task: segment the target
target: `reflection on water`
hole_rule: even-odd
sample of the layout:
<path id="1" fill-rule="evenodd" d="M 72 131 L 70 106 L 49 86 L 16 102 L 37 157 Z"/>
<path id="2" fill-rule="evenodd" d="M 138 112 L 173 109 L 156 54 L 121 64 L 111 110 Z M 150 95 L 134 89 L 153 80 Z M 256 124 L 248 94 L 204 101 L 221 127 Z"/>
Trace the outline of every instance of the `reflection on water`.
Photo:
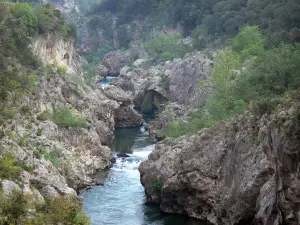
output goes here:
<path id="1" fill-rule="evenodd" d="M 84 198 L 84 209 L 91 218 L 93 225 L 203 225 L 203 222 L 193 220 L 187 217 L 176 215 L 168 215 L 163 213 L 159 210 L 159 206 L 145 205 L 145 197 L 144 190 L 140 182 L 140 175 L 138 171 L 138 167 L 141 162 L 146 159 L 155 146 L 153 141 L 143 127 L 132 129 L 120 129 L 116 131 L 113 149 L 116 152 L 125 152 L 131 157 L 125 158 L 118 158 L 112 169 L 108 173 L 103 186 L 96 186 L 89 190 L 84 190 L 81 194 Z"/>

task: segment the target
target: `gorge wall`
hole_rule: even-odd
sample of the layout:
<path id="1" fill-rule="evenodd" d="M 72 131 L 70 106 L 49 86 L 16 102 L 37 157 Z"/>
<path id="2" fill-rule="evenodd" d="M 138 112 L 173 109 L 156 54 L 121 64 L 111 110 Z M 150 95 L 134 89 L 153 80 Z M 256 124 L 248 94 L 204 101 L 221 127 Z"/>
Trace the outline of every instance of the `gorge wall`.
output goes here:
<path id="1" fill-rule="evenodd" d="M 62 195 L 76 195 L 76 191 L 84 187 L 97 184 L 102 181 L 95 180 L 93 175 L 100 170 L 104 170 L 110 167 L 115 160 L 108 146 L 113 138 L 113 133 L 116 127 L 133 127 L 140 126 L 143 122 L 142 118 L 133 108 L 133 101 L 129 94 L 117 87 L 108 87 L 104 90 L 99 88 L 93 89 L 85 84 L 82 67 L 82 58 L 74 51 L 73 40 L 66 41 L 53 34 L 45 36 L 38 36 L 32 44 L 32 49 L 45 66 L 44 71 L 39 74 L 36 81 L 36 91 L 25 96 L 18 104 L 22 106 L 23 112 L 16 115 L 13 120 L 8 120 L 1 128 L 3 135 L 0 140 L 1 155 L 5 156 L 8 152 L 12 153 L 21 164 L 23 169 L 20 176 L 14 180 L 2 180 L 2 186 L 6 194 L 10 192 L 16 187 L 25 185 L 22 192 L 40 196 L 39 198 Z M 85 119 L 87 127 L 64 127 L 56 125 L 53 121 L 53 113 L 59 109 L 70 109 L 75 115 Z M 63 73 L 59 71 L 60 67 L 65 68 Z"/>
<path id="2" fill-rule="evenodd" d="M 158 203 L 163 211 L 170 213 L 176 213 L 185 214 L 195 218 L 207 220 L 214 224 L 299 224 L 300 220 L 298 215 L 299 207 L 298 199 L 299 181 L 298 177 L 299 163 L 299 105 L 298 103 L 287 109 L 281 109 L 272 115 L 259 118 L 249 114 L 237 117 L 229 122 L 220 122 L 208 129 L 204 129 L 191 137 L 182 137 L 178 139 L 167 139 L 157 144 L 156 149 L 149 155 L 149 159 L 140 165 L 141 181 L 145 188 L 146 193 L 150 202 Z"/>

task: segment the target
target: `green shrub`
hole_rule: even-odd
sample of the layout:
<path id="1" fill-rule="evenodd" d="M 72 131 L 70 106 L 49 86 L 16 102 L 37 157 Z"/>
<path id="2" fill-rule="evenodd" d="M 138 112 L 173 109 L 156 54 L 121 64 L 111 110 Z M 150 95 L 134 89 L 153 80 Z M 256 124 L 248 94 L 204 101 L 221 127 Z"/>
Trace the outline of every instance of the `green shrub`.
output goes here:
<path id="1" fill-rule="evenodd" d="M 186 132 L 186 125 L 188 125 L 184 122 L 180 120 L 178 121 L 176 121 L 168 123 L 167 128 L 165 132 L 165 136 L 172 137 L 178 137 L 184 135 Z"/>
<path id="2" fill-rule="evenodd" d="M 18 142 L 19 146 L 22 146 L 20 147 L 25 146 L 28 144 L 28 137 L 25 133 L 23 136 L 19 138 Z"/>
<path id="3" fill-rule="evenodd" d="M 14 191 L 8 196 L 4 196 L 3 192 L 0 192 L 0 224 L 8 225 L 9 224 L 21 224 L 32 225 L 47 224 L 78 225 L 89 225 L 91 224 L 89 219 L 82 210 L 82 205 L 80 201 L 74 196 L 63 196 L 50 198 L 46 198 L 45 205 L 41 205 L 41 204 L 37 202 L 33 202 L 29 197 L 21 192 Z"/>
<path id="4" fill-rule="evenodd" d="M 37 114 L 37 119 L 41 121 L 45 121 L 49 119 L 50 119 L 51 115 L 46 109 L 45 111 L 44 111 L 38 115 Z"/>
<path id="5" fill-rule="evenodd" d="M 52 224 L 62 224 L 83 225 L 89 225 L 90 223 L 89 219 L 81 210 L 82 204 L 77 200 L 73 197 L 66 196 L 64 197 L 60 197 L 47 199 L 46 202 L 46 210 L 47 214 L 44 214 L 44 218 L 47 223 Z"/>
<path id="6" fill-rule="evenodd" d="M 249 106 L 250 111 L 255 115 L 261 116 L 265 114 L 271 114 L 278 106 L 281 102 L 281 100 L 280 99 L 272 98 L 260 98 L 262 99 L 252 101 Z"/>
<path id="7" fill-rule="evenodd" d="M 183 44 L 181 40 L 181 36 L 178 34 L 171 34 L 169 35 L 164 33 L 160 33 L 150 41 L 145 44 L 145 48 L 146 50 L 152 57 L 157 58 L 161 61 L 165 61 L 174 59 L 175 58 L 181 58 L 189 51 L 188 47 Z"/>
<path id="8" fill-rule="evenodd" d="M 161 192 L 163 186 L 160 182 L 156 181 L 157 182 L 153 182 L 152 185 L 152 189 L 157 192 Z"/>
<path id="9" fill-rule="evenodd" d="M 16 179 L 19 175 L 22 169 L 17 165 L 15 156 L 12 153 L 8 152 L 4 157 L 0 159 L 0 178 L 3 179 Z"/>
<path id="10" fill-rule="evenodd" d="M 59 149 L 55 148 L 54 149 L 50 149 L 43 152 L 44 157 L 45 159 L 50 161 L 53 165 L 54 166 L 57 168 L 58 168 L 60 160 L 61 155 L 61 151 Z"/>
<path id="11" fill-rule="evenodd" d="M 37 26 L 37 17 L 35 11 L 33 7 L 31 7 L 29 3 L 15 3 L 17 4 L 13 4 L 10 6 L 15 17 L 19 18 L 20 19 L 20 23 L 25 25 L 27 27 L 29 34 L 30 35 L 31 35 L 35 34 Z"/>
<path id="12" fill-rule="evenodd" d="M 42 133 L 43 129 L 39 127 L 37 131 L 37 135 L 36 133 L 37 136 L 42 136 Z"/>
<path id="13" fill-rule="evenodd" d="M 237 36 L 230 40 L 230 44 L 231 44 L 233 50 L 239 53 L 243 59 L 249 57 L 257 56 L 263 54 L 265 50 L 264 48 L 264 44 L 266 39 L 261 33 L 258 26 L 246 26 L 242 31 L 237 34 Z"/>
<path id="14" fill-rule="evenodd" d="M 48 33 L 58 33 L 61 37 L 65 39 L 74 38 L 77 36 L 76 25 L 67 23 L 65 18 L 63 14 L 58 10 L 56 10 L 56 6 L 52 3 L 48 3 L 46 4 L 36 8 L 36 13 L 38 20 L 38 29 L 39 33 L 43 34 Z"/>
<path id="15" fill-rule="evenodd" d="M 71 76 L 70 79 L 79 86 L 83 86 L 84 84 L 84 83 L 83 79 L 79 76 Z"/>
<path id="16" fill-rule="evenodd" d="M 57 73 L 62 76 L 66 75 L 67 71 L 67 67 L 63 65 L 62 66 L 58 66 L 57 69 Z"/>
<path id="17" fill-rule="evenodd" d="M 16 190 L 13 190 L 11 194 L 9 196 L 5 196 L 2 191 L 1 193 L 0 191 L 0 224 L 8 225 L 13 224 L 21 224 L 21 222 L 26 216 L 28 208 L 27 209 L 27 204 L 28 200 L 25 195 L 21 194 L 23 193 Z"/>
<path id="18" fill-rule="evenodd" d="M 162 82 L 162 86 L 165 90 L 169 90 L 170 84 L 170 82 L 168 78 L 164 77 L 163 77 L 162 81 L 160 82 Z"/>
<path id="19" fill-rule="evenodd" d="M 65 108 L 59 108 L 55 110 L 54 111 L 51 117 L 52 120 L 57 126 L 66 128 L 71 127 L 76 127 L 87 128 L 88 126 L 86 119 L 82 118 L 77 115 L 73 109 Z"/>
<path id="20" fill-rule="evenodd" d="M 30 115 L 30 109 L 31 109 L 29 105 L 22 105 L 20 109 L 20 112 L 24 115 Z"/>

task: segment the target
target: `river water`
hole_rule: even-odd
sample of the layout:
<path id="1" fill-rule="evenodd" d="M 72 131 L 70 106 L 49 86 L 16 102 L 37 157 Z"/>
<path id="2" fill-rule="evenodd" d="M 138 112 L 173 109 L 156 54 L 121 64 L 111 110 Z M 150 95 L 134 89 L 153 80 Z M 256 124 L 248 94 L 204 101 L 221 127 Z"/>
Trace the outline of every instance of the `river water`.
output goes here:
<path id="1" fill-rule="evenodd" d="M 126 152 L 131 157 L 125 158 L 117 158 L 116 162 L 112 168 L 105 174 L 104 186 L 95 186 L 88 190 L 83 190 L 81 193 L 84 199 L 84 209 L 90 217 L 92 221 L 92 225 L 201 225 L 205 224 L 183 216 L 175 215 L 170 215 L 164 214 L 160 211 L 158 206 L 144 205 L 145 199 L 144 189 L 140 183 L 140 175 L 138 171 L 138 167 L 142 160 L 146 160 L 148 156 L 155 146 L 153 141 L 143 127 L 131 129 L 118 129 L 115 134 L 115 140 L 112 148 L 116 157 L 117 152 Z"/>

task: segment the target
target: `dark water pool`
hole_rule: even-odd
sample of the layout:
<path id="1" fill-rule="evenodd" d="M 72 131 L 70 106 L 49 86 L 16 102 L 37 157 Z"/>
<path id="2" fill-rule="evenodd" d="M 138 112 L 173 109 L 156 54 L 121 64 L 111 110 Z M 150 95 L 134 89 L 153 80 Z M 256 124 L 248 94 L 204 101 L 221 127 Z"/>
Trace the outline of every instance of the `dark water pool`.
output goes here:
<path id="1" fill-rule="evenodd" d="M 145 199 L 144 189 L 140 183 L 140 176 L 137 168 L 141 161 L 145 160 L 155 146 L 148 134 L 143 127 L 135 129 L 120 129 L 116 131 L 115 139 L 113 149 L 116 152 L 125 152 L 131 156 L 125 159 L 119 158 L 106 176 L 103 186 L 96 186 L 89 190 L 84 190 L 81 194 L 84 198 L 84 209 L 90 217 L 92 221 L 92 225 L 204 225 L 205 223 L 193 220 L 187 217 L 175 215 L 170 215 L 164 214 L 160 211 L 158 206 L 152 206 L 144 205 Z"/>

